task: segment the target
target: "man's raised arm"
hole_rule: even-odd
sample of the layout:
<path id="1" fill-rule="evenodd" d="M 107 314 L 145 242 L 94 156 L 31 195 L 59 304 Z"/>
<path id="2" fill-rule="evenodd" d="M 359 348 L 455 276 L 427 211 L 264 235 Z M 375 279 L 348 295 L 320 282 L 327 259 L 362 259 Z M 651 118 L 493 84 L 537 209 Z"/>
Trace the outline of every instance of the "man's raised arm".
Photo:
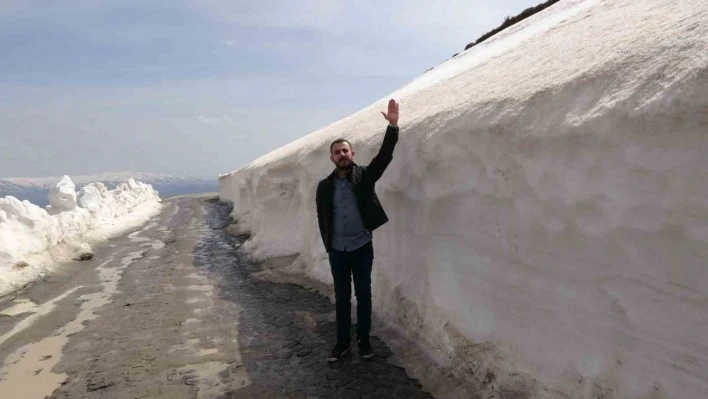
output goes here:
<path id="1" fill-rule="evenodd" d="M 373 181 L 377 181 L 382 175 L 392 160 L 394 148 L 398 140 L 399 127 L 397 126 L 399 117 L 399 106 L 392 98 L 388 104 L 388 113 L 382 112 L 383 116 L 389 123 L 380 149 L 378 153 L 367 167 L 367 171 L 371 176 Z"/>

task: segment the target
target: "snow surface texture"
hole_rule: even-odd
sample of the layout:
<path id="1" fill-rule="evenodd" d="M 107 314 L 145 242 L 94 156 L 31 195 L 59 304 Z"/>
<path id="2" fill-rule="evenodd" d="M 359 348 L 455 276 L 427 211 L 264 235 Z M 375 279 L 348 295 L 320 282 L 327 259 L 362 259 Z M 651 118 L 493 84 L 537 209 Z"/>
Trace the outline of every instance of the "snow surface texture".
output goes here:
<path id="1" fill-rule="evenodd" d="M 48 195 L 51 208 L 52 211 L 57 212 L 62 212 L 74 210 L 77 205 L 76 201 L 77 197 L 75 189 L 75 185 L 68 176 L 64 176 L 55 184 L 51 188 Z"/>
<path id="2" fill-rule="evenodd" d="M 157 192 L 149 185 L 130 179 L 122 183 L 114 190 L 107 190 L 102 183 L 94 183 L 82 188 L 77 198 L 74 184 L 68 176 L 64 176 L 50 191 L 50 206 L 45 210 L 27 201 L 20 201 L 11 196 L 0 198 L 0 296 L 21 285 L 36 278 L 51 268 L 56 261 L 66 260 L 91 250 L 89 244 L 117 234 L 126 229 L 143 223 L 159 211 L 161 201 Z"/>
<path id="3" fill-rule="evenodd" d="M 454 373 L 478 385 L 481 397 L 660 398 L 708 398 L 708 52 L 708 3 L 703 0 L 662 1 L 566 0 L 508 29 L 439 66 L 367 108 L 266 155 L 239 170 L 220 177 L 220 197 L 233 202 L 237 228 L 253 235 L 244 247 L 256 258 L 301 254 L 290 269 L 331 284 L 329 267 L 317 226 L 314 198 L 317 182 L 333 170 L 327 146 L 339 136 L 351 140 L 359 164 L 367 164 L 378 149 L 386 126 L 381 114 L 389 98 L 400 100 L 401 133 L 392 163 L 376 188 L 391 221 L 374 233 L 373 295 L 375 312 L 429 348 Z"/>

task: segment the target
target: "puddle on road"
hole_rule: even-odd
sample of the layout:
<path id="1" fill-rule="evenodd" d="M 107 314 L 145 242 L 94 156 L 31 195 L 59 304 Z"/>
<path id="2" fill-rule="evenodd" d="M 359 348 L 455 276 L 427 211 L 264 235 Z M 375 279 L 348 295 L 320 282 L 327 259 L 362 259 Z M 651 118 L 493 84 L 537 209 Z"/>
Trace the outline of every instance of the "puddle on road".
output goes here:
<path id="1" fill-rule="evenodd" d="M 52 394 L 66 378 L 66 374 L 57 374 L 50 371 L 60 362 L 62 349 L 68 342 L 70 336 L 79 332 L 86 328 L 85 322 L 98 318 L 95 311 L 105 305 L 112 302 L 111 297 L 118 292 L 118 285 L 125 269 L 144 255 L 144 249 L 130 253 L 121 259 L 118 267 L 106 267 L 116 259 L 110 259 L 97 267 L 101 290 L 93 293 L 84 295 L 79 298 L 82 302 L 78 315 L 66 325 L 55 330 L 54 334 L 39 341 L 21 347 L 7 357 L 0 371 L 0 392 L 13 398 L 40 399 Z M 15 334 L 25 329 L 35 322 L 39 317 L 47 314 L 55 308 L 57 302 L 83 286 L 79 286 L 72 289 L 38 307 L 34 306 L 36 313 L 21 322 L 11 331 L 0 338 L 0 344 Z M 136 237 L 140 231 L 128 235 L 132 242 L 141 242 L 146 240 L 142 237 Z M 20 304 L 18 310 L 31 305 L 25 302 Z"/>
<path id="2" fill-rule="evenodd" d="M 184 288 L 191 290 L 198 291 L 202 292 L 207 295 L 213 295 L 213 293 L 214 287 L 210 285 L 189 285 Z"/>
<path id="3" fill-rule="evenodd" d="M 35 314 L 29 316 L 17 324 L 12 330 L 0 337 L 0 346 L 9 338 L 31 326 L 41 317 L 53 311 L 56 307 L 56 303 L 84 286 L 78 286 L 50 300 L 39 306 L 34 306 L 30 311 Z M 24 304 L 20 308 L 24 308 L 28 305 Z M 0 377 L 2 374 L 2 369 L 0 369 Z M 9 312 L 9 309 L 5 310 Z"/>
<path id="4" fill-rule="evenodd" d="M 211 348 L 209 349 L 200 349 L 199 354 L 199 356 L 206 356 L 214 354 L 219 353 L 219 350 L 215 348 Z"/>
<path id="5" fill-rule="evenodd" d="M 138 237 L 139 234 L 143 232 L 143 230 L 139 230 L 128 235 L 127 237 L 133 242 L 139 242 L 150 241 L 150 238 L 144 237 Z"/>
<path id="6" fill-rule="evenodd" d="M 14 306 L 1 311 L 0 310 L 0 314 L 11 316 L 15 316 L 20 314 L 29 312 L 33 313 L 37 313 L 37 304 L 30 300 L 25 298 L 13 300 Z"/>

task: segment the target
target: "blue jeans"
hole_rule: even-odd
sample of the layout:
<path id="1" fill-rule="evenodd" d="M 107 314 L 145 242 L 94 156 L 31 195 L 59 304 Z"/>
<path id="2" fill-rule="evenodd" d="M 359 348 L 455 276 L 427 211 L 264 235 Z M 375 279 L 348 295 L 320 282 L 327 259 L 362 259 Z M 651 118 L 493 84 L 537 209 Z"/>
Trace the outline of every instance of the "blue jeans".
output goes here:
<path id="1" fill-rule="evenodd" d="M 370 331 L 372 306 L 371 295 L 371 273 L 374 256 L 372 243 L 370 242 L 352 252 L 346 252 L 330 249 L 329 254 L 329 260 L 334 282 L 336 302 L 337 341 L 349 344 L 351 339 L 350 335 L 351 323 L 351 307 L 350 303 L 351 293 L 351 276 L 353 276 L 355 293 L 357 300 L 357 339 L 362 340 L 368 340 Z"/>

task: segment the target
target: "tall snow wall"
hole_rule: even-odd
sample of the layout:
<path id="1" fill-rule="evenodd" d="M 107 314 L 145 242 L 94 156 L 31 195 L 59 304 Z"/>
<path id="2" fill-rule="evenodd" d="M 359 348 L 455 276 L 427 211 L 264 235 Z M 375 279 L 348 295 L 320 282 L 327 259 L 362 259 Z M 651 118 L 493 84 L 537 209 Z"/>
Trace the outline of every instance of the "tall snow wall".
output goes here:
<path id="1" fill-rule="evenodd" d="M 380 114 L 390 97 L 400 101 L 401 133 L 392 163 L 375 188 L 391 221 L 374 233 L 373 299 L 375 313 L 431 350 L 450 370 L 477 385 L 479 397 L 648 398 L 708 398 L 708 51 L 708 3 L 702 0 L 662 1 L 580 1 L 566 0 L 508 29 L 435 68 L 367 108 L 253 161 L 246 167 L 220 177 L 220 198 L 232 201 L 239 229 L 252 232 L 245 248 L 257 259 L 300 254 L 290 269 L 331 284 L 329 267 L 317 226 L 314 198 L 317 183 L 334 169 L 327 152 L 331 141 L 342 136 L 352 141 L 358 163 L 366 165 L 379 149 L 386 123 Z"/>
<path id="2" fill-rule="evenodd" d="M 11 195 L 0 199 L 0 296 L 5 294 L 39 277 L 54 267 L 55 263 L 68 260 L 84 251 L 90 252 L 89 243 L 99 242 L 108 237 L 145 222 L 159 212 L 161 199 L 151 185 L 129 179 L 121 183 L 113 190 L 109 190 L 101 183 L 92 183 L 83 187 L 77 195 L 74 184 L 68 176 L 64 176 L 50 188 L 49 199 L 50 205 L 45 209 L 26 201 L 21 201 Z"/>

